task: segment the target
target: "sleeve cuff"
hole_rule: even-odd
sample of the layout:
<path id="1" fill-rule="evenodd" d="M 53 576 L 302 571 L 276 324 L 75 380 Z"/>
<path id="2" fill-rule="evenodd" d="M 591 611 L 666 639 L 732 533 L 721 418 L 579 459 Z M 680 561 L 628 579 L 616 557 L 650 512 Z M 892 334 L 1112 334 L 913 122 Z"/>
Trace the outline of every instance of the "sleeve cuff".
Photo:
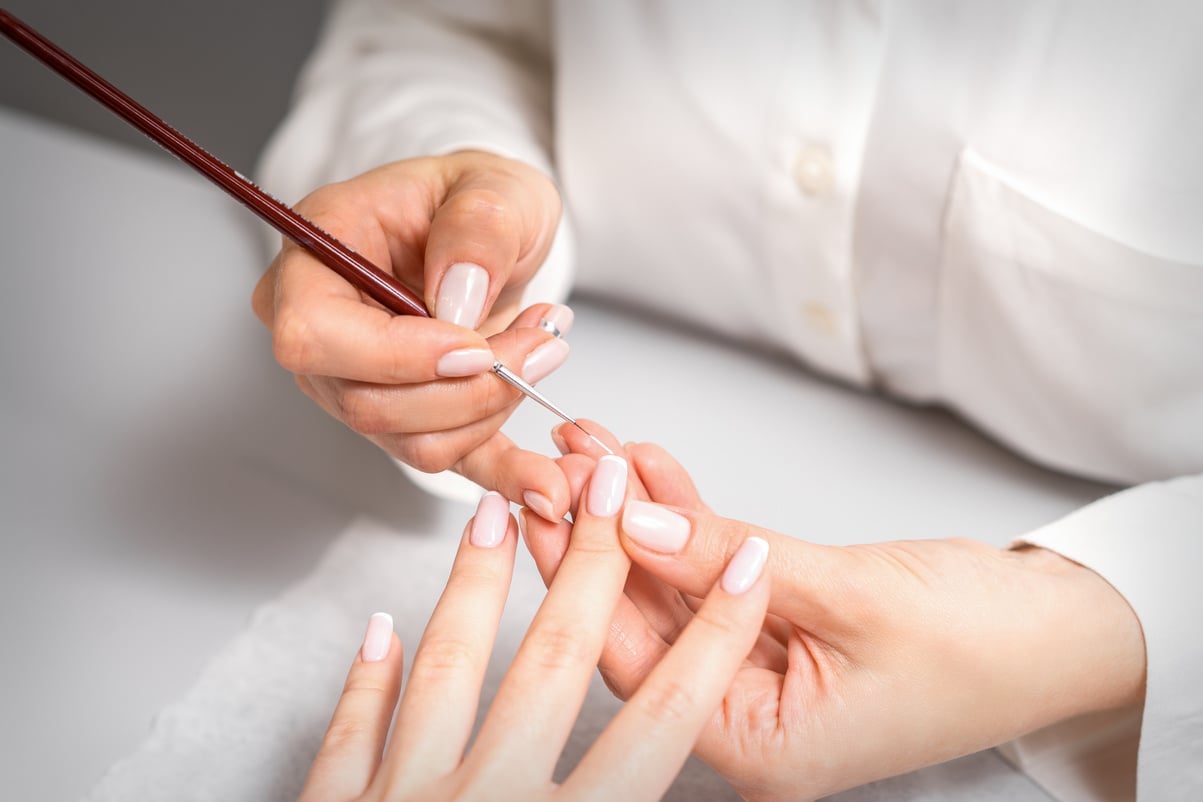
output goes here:
<path id="1" fill-rule="evenodd" d="M 1203 607 L 1203 474 L 1138 486 L 1103 499 L 1017 539 L 1016 544 L 1028 544 L 1050 549 L 1097 572 L 1122 594 L 1140 619 L 1146 645 L 1147 681 L 1143 712 L 1117 711 L 1062 723 L 1009 743 L 1000 751 L 1062 801 L 1131 799 L 1132 782 L 1116 775 L 1116 769 L 1136 764 L 1136 799 L 1144 801 L 1199 798 L 1203 785 L 1203 688 L 1197 679 L 1203 675 L 1203 642 L 1198 629 Z"/>

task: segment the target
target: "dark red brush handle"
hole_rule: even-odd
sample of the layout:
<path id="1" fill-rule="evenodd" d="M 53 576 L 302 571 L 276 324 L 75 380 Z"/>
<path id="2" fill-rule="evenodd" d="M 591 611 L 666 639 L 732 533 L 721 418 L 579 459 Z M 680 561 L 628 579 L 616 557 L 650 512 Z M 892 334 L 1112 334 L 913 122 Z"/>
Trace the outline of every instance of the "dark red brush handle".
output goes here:
<path id="1" fill-rule="evenodd" d="M 248 179 L 200 147 L 7 11 L 0 8 L 0 31 L 7 37 L 212 181 L 276 229 L 309 251 L 354 286 L 394 313 L 430 317 L 423 301 L 394 277 L 260 189 Z"/>

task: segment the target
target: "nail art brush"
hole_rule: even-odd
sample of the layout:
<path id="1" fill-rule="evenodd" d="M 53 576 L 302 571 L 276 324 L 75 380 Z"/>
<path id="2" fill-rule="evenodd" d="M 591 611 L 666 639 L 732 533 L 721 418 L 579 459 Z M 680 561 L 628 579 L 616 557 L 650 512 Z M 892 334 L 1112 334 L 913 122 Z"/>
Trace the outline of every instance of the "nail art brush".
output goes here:
<path id="1" fill-rule="evenodd" d="M 286 205 L 265 192 L 247 178 L 199 146 L 49 40 L 4 9 L 0 8 L 0 32 L 61 76 L 72 83 L 232 196 L 274 228 L 304 248 L 350 283 L 394 314 L 431 317 L 422 300 L 390 273 L 386 272 Z M 500 378 L 554 414 L 597 440 L 574 419 L 498 360 L 491 369 Z"/>

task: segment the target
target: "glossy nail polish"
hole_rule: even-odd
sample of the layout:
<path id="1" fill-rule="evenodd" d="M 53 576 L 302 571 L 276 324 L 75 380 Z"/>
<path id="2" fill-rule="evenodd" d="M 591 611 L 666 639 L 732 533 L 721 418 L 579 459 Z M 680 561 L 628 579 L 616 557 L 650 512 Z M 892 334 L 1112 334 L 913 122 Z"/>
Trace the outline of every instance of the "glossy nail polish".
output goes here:
<path id="1" fill-rule="evenodd" d="M 557 304 L 550 307 L 539 322 L 538 327 L 558 338 L 566 336 L 572 327 L 574 320 L 574 311 L 569 307 L 561 304 Z"/>
<path id="2" fill-rule="evenodd" d="M 616 455 L 606 455 L 599 460 L 589 484 L 587 509 L 590 515 L 598 517 L 610 517 L 616 514 L 622 506 L 626 491 L 628 467 L 626 461 Z"/>
<path id="3" fill-rule="evenodd" d="M 753 586 L 762 573 L 766 563 L 769 549 L 767 541 L 761 538 L 752 536 L 746 539 L 730 560 L 720 580 L 720 584 L 723 590 L 734 595 L 741 594 Z"/>
<path id="4" fill-rule="evenodd" d="M 481 267 L 471 263 L 463 262 L 452 265 L 444 275 L 438 291 L 435 314 L 437 319 L 449 322 L 469 328 L 475 328 L 480 321 L 489 287 L 489 274 Z"/>
<path id="5" fill-rule="evenodd" d="M 370 618 L 361 649 L 361 659 L 365 662 L 373 662 L 380 661 L 386 658 L 390 649 L 393 632 L 393 619 L 388 613 L 378 612 L 373 614 Z"/>
<path id="6" fill-rule="evenodd" d="M 481 498 L 471 524 L 469 534 L 469 541 L 475 546 L 482 548 L 492 548 L 498 545 L 504 540 L 509 522 L 509 501 L 499 493 L 490 490 Z"/>
<path id="7" fill-rule="evenodd" d="M 655 503 L 634 500 L 627 503 L 622 520 L 622 529 L 630 539 L 651 550 L 663 553 L 677 553 L 686 545 L 690 532 L 690 521 L 684 517 Z"/>
<path id="8" fill-rule="evenodd" d="M 531 510 L 546 520 L 553 522 L 558 520 L 554 513 L 554 508 L 552 502 L 545 496 L 535 491 L 532 490 L 524 492 L 523 497 L 524 504 Z"/>
<path id="9" fill-rule="evenodd" d="M 563 364 L 569 354 L 570 348 L 567 342 L 561 339 L 555 339 L 542 344 L 528 355 L 523 365 L 522 372 L 522 378 L 533 385 L 544 378 Z"/>
<path id="10" fill-rule="evenodd" d="M 490 371 L 496 358 L 489 349 L 468 348 L 451 351 L 443 355 L 436 364 L 436 372 L 438 376 L 445 378 L 467 377 Z"/>

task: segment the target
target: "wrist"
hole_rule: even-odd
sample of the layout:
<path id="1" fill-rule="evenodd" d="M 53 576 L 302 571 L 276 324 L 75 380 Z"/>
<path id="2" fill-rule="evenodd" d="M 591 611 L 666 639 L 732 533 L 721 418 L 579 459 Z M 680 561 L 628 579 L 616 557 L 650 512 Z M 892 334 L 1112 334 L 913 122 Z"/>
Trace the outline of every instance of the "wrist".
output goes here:
<path id="1" fill-rule="evenodd" d="M 1137 616 L 1125 598 L 1098 573 L 1051 550 L 1036 546 L 1024 545 L 1011 550 L 1024 569 L 1049 590 L 1050 614 L 1045 628 L 1049 635 L 1047 669 L 1054 681 L 1049 684 L 1052 709 L 1063 709 L 1062 718 L 1143 703 L 1145 689 L 1146 661 L 1143 633 Z"/>

